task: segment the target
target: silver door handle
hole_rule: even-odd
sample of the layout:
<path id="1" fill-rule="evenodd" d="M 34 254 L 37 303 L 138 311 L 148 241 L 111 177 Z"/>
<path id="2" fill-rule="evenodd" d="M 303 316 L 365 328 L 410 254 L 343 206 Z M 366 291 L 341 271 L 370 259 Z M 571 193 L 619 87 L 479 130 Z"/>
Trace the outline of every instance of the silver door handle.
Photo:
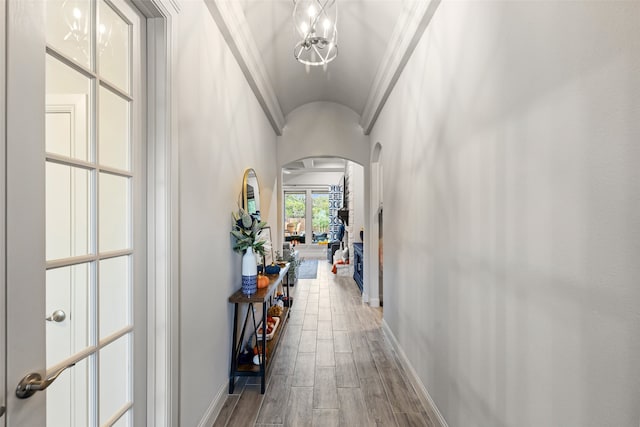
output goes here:
<path id="1" fill-rule="evenodd" d="M 55 381 L 64 370 L 75 365 L 75 362 L 62 368 L 49 378 L 44 381 L 39 373 L 31 373 L 27 375 L 21 380 L 16 389 L 16 396 L 21 399 L 30 398 L 36 391 L 40 391 L 44 390 Z"/>
<path id="2" fill-rule="evenodd" d="M 61 322 L 65 320 L 66 318 L 66 313 L 62 310 L 58 310 L 54 311 L 50 316 L 45 319 L 48 321 Z"/>

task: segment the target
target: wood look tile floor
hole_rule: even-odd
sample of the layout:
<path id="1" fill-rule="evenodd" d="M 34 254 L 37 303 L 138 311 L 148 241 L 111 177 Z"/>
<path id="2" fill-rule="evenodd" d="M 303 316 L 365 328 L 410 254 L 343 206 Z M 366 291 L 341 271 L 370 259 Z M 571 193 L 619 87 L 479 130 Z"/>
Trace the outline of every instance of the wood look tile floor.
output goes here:
<path id="1" fill-rule="evenodd" d="M 260 394 L 259 378 L 239 378 L 233 395 L 229 395 L 213 427 L 234 426 L 323 426 L 418 426 L 437 427 L 433 413 L 424 408 L 381 329 L 382 309 L 373 309 L 361 303 L 361 296 L 353 279 L 344 272 L 337 276 L 330 272 L 331 264 L 319 259 L 317 279 L 302 279 L 291 289 L 294 299 L 289 321 L 275 356 L 264 395 Z"/>

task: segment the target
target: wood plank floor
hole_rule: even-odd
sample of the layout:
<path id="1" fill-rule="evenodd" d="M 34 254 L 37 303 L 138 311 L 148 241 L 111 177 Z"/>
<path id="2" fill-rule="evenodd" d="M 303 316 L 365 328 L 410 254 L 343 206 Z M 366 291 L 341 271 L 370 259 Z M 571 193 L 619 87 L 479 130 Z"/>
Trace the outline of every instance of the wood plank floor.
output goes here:
<path id="1" fill-rule="evenodd" d="M 239 380 L 234 395 L 229 395 L 214 426 L 398 426 L 417 426 L 436 427 L 408 380 L 392 349 L 385 339 L 380 327 L 383 309 L 373 309 L 361 303 L 361 297 L 353 279 L 344 273 L 337 276 L 330 272 L 331 264 L 319 259 L 317 279 L 298 280 L 297 286 L 291 288 L 294 298 L 290 320 L 274 360 L 265 395 L 260 395 L 259 377 Z"/>

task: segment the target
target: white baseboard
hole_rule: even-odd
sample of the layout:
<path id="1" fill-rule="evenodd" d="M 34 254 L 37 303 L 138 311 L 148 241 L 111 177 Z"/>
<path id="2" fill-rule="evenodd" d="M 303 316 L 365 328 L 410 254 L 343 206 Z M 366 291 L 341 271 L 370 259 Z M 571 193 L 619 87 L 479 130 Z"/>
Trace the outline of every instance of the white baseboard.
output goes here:
<path id="1" fill-rule="evenodd" d="M 216 419 L 220 413 L 225 402 L 227 398 L 228 382 L 225 382 L 219 390 L 216 396 L 207 409 L 201 420 L 198 424 L 198 427 L 209 427 L 214 424 Z"/>
<path id="2" fill-rule="evenodd" d="M 448 424 L 438 409 L 423 383 L 407 357 L 404 351 L 400 346 L 395 336 L 384 319 L 382 321 L 382 328 L 385 335 L 388 339 L 399 358 L 400 362 L 402 366 L 409 376 L 409 380 L 412 384 L 423 404 L 426 408 L 430 408 L 437 418 L 437 421 L 441 427 L 448 427 Z"/>
<path id="3" fill-rule="evenodd" d="M 380 302 L 379 298 L 370 298 L 369 301 L 369 306 L 375 308 L 380 307 Z"/>

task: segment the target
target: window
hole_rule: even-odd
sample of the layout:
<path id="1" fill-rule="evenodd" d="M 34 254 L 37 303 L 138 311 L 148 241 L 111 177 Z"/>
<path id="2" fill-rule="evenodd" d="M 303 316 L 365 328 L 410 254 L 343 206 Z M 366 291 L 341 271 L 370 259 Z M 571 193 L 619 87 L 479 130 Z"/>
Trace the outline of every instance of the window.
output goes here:
<path id="1" fill-rule="evenodd" d="M 306 194 L 303 192 L 285 192 L 284 202 L 285 218 L 284 231 L 285 229 L 285 241 L 291 242 L 295 245 L 299 243 L 306 243 L 305 238 L 305 223 L 306 201 Z"/>

